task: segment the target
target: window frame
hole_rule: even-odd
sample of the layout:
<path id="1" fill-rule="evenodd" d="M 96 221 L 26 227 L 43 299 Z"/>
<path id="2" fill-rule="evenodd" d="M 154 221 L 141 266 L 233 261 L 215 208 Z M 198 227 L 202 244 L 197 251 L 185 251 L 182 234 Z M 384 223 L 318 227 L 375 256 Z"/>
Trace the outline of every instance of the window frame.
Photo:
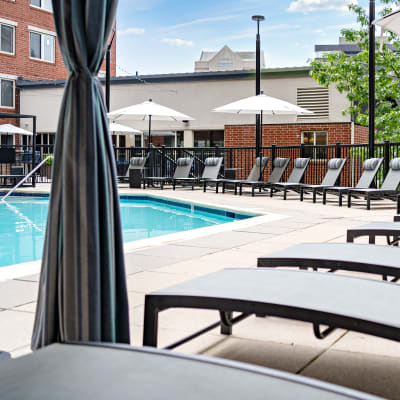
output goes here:
<path id="1" fill-rule="evenodd" d="M 41 6 L 38 6 L 31 4 L 31 0 L 29 0 L 29 3 L 30 7 L 34 8 L 35 9 L 40 10 L 51 13 L 53 14 L 53 10 L 52 9 L 50 10 L 45 8 Z M 43 4 L 43 0 L 40 0 L 41 4 Z"/>
<path id="2" fill-rule="evenodd" d="M 11 27 L 13 31 L 12 39 L 12 43 L 13 51 L 11 52 L 4 51 L 0 49 L 0 54 L 13 55 L 15 55 L 15 49 L 16 45 L 15 41 L 16 37 L 16 28 L 18 24 L 18 23 L 13 21 L 0 18 L 0 30 L 1 28 L 1 26 L 4 25 Z M 0 32 L 0 41 L 1 39 L 1 31 Z"/>
<path id="3" fill-rule="evenodd" d="M 16 77 L 13 77 L 5 75 L 0 74 L 0 108 L 5 109 L 15 110 L 15 99 L 16 81 Z M 13 104 L 12 106 L 5 106 L 1 104 L 1 81 L 3 80 L 7 80 L 12 82 L 13 86 L 13 92 L 12 96 Z"/>
<path id="4" fill-rule="evenodd" d="M 29 36 L 29 59 L 39 61 L 51 64 L 55 64 L 56 56 L 56 34 L 53 32 L 34 27 L 28 26 Z M 51 36 L 53 37 L 53 61 L 46 60 L 43 58 L 44 54 L 44 35 Z M 33 57 L 31 55 L 31 33 L 32 33 L 40 35 L 40 44 L 41 58 Z"/>
<path id="5" fill-rule="evenodd" d="M 320 161 L 327 160 L 327 151 L 317 149 L 315 146 L 327 146 L 328 144 L 328 131 L 326 130 L 304 130 L 306 131 L 301 131 L 301 144 L 303 144 L 306 146 L 310 146 L 314 146 L 312 150 L 312 154 L 308 154 L 306 151 L 305 157 L 310 157 L 312 162 L 313 161 Z M 326 143 L 323 145 L 318 145 L 316 144 L 316 140 L 317 134 L 321 134 L 321 133 L 325 134 L 326 139 Z M 314 134 L 313 135 L 313 143 L 312 145 L 306 144 L 304 142 L 304 134 L 308 134 L 310 133 Z M 307 147 L 304 149 L 308 151 Z M 321 154 L 324 153 L 326 154 Z"/>

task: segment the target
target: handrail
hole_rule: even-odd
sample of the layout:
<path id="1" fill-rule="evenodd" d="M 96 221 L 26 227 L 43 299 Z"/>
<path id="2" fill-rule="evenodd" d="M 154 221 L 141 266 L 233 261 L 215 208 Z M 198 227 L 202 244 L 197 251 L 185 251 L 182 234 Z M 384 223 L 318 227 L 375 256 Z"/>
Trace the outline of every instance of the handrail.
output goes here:
<path id="1" fill-rule="evenodd" d="M 43 160 L 31 171 L 20 181 L 19 181 L 17 185 L 16 185 L 7 192 L 1 199 L 2 202 L 9 196 L 21 185 L 41 167 L 48 159 L 52 157 L 53 156 L 49 155 Z"/>

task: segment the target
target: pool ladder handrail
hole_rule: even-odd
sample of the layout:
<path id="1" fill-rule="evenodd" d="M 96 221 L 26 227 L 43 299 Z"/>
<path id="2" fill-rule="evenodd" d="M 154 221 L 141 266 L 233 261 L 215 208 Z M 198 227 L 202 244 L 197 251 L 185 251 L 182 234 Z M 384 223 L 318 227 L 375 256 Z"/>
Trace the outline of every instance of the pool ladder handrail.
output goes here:
<path id="1" fill-rule="evenodd" d="M 49 155 L 44 159 L 31 171 L 20 181 L 4 195 L 1 199 L 2 202 L 9 196 L 21 185 L 41 167 L 48 159 L 52 157 L 52 155 Z"/>

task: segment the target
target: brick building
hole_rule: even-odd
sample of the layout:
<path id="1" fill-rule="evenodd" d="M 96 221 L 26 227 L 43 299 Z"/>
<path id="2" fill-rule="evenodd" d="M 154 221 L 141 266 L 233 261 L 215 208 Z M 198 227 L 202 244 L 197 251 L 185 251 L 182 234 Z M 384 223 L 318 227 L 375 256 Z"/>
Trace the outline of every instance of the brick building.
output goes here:
<path id="1" fill-rule="evenodd" d="M 0 112 L 13 113 L 20 113 L 20 94 L 16 82 L 20 79 L 35 81 L 52 80 L 64 80 L 67 76 L 67 71 L 64 65 L 56 37 L 54 21 L 51 5 L 51 0 L 0 0 Z M 0 144 L 12 144 L 27 143 L 28 137 L 1 135 Z M 111 53 L 111 76 L 116 76 L 116 42 L 114 40 Z M 39 141 L 52 141 L 54 137 L 48 136 L 38 136 Z M 19 123 L 14 120 L 1 119 L 0 123 Z M 105 73 L 105 62 L 100 69 Z"/>

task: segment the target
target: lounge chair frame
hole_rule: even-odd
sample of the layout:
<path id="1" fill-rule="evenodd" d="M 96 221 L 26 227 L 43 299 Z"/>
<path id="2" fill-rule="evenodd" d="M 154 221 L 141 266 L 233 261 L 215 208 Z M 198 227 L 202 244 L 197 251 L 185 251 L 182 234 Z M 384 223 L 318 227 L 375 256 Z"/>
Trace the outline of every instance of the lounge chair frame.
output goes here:
<path id="1" fill-rule="evenodd" d="M 55 344 L 15 360 L 11 360 L 3 363 L 0 379 L 3 400 L 37 398 L 44 400 L 53 399 L 56 393 L 58 399 L 72 399 L 81 400 L 91 398 L 102 400 L 113 398 L 120 399 L 205 399 L 214 400 L 226 397 L 232 400 L 237 400 L 249 397 L 255 400 L 270 398 L 277 400 L 285 400 L 292 397 L 293 393 L 305 399 L 313 399 L 328 398 L 332 400 L 379 400 L 376 396 L 298 375 L 233 361 L 202 356 L 178 354 L 161 350 L 103 343 L 71 343 L 66 344 Z"/>
<path id="2" fill-rule="evenodd" d="M 145 346 L 157 346 L 158 316 L 159 312 L 172 308 L 183 308 L 217 310 L 220 314 L 221 333 L 231 335 L 233 325 L 251 314 L 274 316 L 313 323 L 314 335 L 321 340 L 338 328 L 352 330 L 385 338 L 400 341 L 400 310 L 390 305 L 400 302 L 400 292 L 394 283 L 328 273 L 260 268 L 235 268 L 222 270 L 212 274 L 146 295 L 143 340 Z M 215 327 L 215 323 L 167 347 L 173 348 L 197 337 Z M 370 309 L 366 306 L 373 300 L 375 306 Z M 240 312 L 239 316 L 232 318 L 232 312 Z M 326 330 L 321 330 L 321 325 L 327 325 Z M 336 296 L 339 289 L 342 296 Z"/>
<path id="3" fill-rule="evenodd" d="M 360 188 L 362 189 L 370 187 L 377 173 L 383 162 L 383 158 L 379 158 L 376 167 L 372 170 L 364 170 L 355 188 L 351 187 L 337 186 L 327 187 L 323 188 L 323 193 L 322 191 L 323 199 L 323 204 L 325 205 L 327 201 L 327 194 L 329 193 L 334 194 L 338 196 L 338 205 L 341 207 L 343 204 L 343 195 L 347 194 L 351 189 L 356 189 Z"/>

